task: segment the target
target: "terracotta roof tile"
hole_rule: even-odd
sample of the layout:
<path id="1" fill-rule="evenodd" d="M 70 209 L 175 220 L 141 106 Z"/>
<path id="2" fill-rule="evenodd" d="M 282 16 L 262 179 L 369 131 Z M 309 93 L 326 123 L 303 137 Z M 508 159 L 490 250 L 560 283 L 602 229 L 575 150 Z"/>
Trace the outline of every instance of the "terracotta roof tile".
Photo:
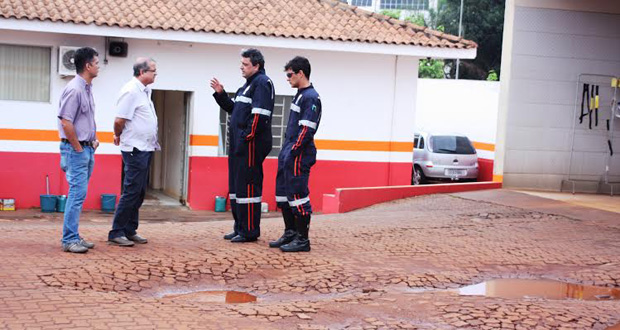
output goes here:
<path id="1" fill-rule="evenodd" d="M 6 0 L 0 0 L 0 18 L 10 18 L 111 26 L 148 29 L 176 30 L 251 35 L 278 36 L 307 39 L 354 41 L 369 43 L 408 45 L 449 48 L 476 48 L 477 44 L 471 41 L 360 9 L 335 0 L 137 0 L 133 1 L 121 0 Z"/>

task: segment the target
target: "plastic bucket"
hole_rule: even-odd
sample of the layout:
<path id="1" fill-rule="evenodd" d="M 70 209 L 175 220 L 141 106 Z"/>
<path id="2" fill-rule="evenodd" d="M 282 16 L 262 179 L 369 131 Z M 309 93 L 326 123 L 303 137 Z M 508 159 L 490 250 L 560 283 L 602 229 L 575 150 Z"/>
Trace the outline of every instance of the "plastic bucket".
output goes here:
<path id="1" fill-rule="evenodd" d="M 102 194 L 101 197 L 101 211 L 106 212 L 113 212 L 115 211 L 116 199 L 116 194 Z"/>
<path id="2" fill-rule="evenodd" d="M 226 210 L 226 199 L 225 197 L 217 196 L 215 198 L 215 212 L 225 212 Z"/>
<path id="3" fill-rule="evenodd" d="M 56 207 L 56 211 L 59 212 L 65 212 L 65 208 L 67 199 L 67 196 L 63 195 L 61 196 L 57 196 Z"/>
<path id="4" fill-rule="evenodd" d="M 40 201 L 41 211 L 44 212 L 55 212 L 56 210 L 57 200 L 57 196 L 55 195 L 40 195 Z"/>

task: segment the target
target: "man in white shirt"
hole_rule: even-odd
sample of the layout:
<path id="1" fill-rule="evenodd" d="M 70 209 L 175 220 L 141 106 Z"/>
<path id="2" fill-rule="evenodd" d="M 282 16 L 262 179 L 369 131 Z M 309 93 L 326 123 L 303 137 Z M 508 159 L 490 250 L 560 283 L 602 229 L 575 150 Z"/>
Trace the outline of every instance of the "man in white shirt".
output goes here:
<path id="1" fill-rule="evenodd" d="M 141 244 L 148 243 L 147 239 L 137 234 L 139 210 L 143 202 L 148 182 L 148 176 L 150 163 L 154 150 L 160 150 L 157 137 L 158 123 L 154 106 L 151 100 L 151 89 L 147 86 L 154 82 L 157 74 L 156 69 L 156 62 L 151 58 L 139 57 L 133 67 L 134 77 L 124 85 L 120 92 L 116 106 L 117 114 L 114 124 L 114 144 L 120 147 L 124 163 L 124 174 L 123 191 L 115 212 L 112 229 L 108 234 L 108 244 L 120 246 L 132 246 L 136 243 Z"/>

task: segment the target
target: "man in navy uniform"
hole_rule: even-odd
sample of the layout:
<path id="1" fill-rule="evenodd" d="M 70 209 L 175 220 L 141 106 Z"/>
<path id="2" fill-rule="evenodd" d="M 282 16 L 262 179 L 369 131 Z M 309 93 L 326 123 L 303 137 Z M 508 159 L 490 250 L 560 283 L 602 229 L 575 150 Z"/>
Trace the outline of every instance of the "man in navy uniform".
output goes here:
<path id="1" fill-rule="evenodd" d="M 229 179 L 229 193 L 232 212 L 235 223 L 233 231 L 223 237 L 234 242 L 255 242 L 260 235 L 260 224 L 263 180 L 263 170 L 262 165 L 264 160 L 272 149 L 271 119 L 274 106 L 275 92 L 272 81 L 265 73 L 263 55 L 256 49 L 246 49 L 241 54 L 241 72 L 247 83 L 238 89 L 234 98 L 230 99 L 218 79 L 212 78 L 210 85 L 216 91 L 213 95 L 217 103 L 222 109 L 230 114 L 229 139 L 229 157 L 228 161 Z"/>
<path id="2" fill-rule="evenodd" d="M 310 243 L 308 235 L 312 211 L 309 195 L 308 185 L 310 170 L 316 161 L 316 148 L 314 142 L 314 137 L 319 125 L 322 110 L 320 97 L 309 80 L 311 69 L 310 63 L 306 58 L 297 56 L 285 65 L 287 80 L 293 88 L 299 89 L 291 105 L 285 138 L 278 160 L 278 168 L 276 182 L 276 202 L 282 211 L 285 227 L 284 234 L 277 240 L 269 243 L 269 247 L 278 247 L 285 252 L 310 251 Z"/>

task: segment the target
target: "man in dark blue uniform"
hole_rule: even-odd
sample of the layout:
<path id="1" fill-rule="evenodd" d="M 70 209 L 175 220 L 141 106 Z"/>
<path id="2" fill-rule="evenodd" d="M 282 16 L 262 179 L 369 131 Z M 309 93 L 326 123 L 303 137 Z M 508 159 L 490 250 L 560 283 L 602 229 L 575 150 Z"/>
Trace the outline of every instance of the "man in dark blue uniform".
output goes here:
<path id="1" fill-rule="evenodd" d="M 228 160 L 229 180 L 229 193 L 232 212 L 235 223 L 233 232 L 223 237 L 234 242 L 255 242 L 260 235 L 260 224 L 263 178 L 263 161 L 272 149 L 272 142 L 271 121 L 274 104 L 275 94 L 273 83 L 265 74 L 263 54 L 256 49 L 247 49 L 241 53 L 241 72 L 247 83 L 238 89 L 234 98 L 230 99 L 224 89 L 223 85 L 214 77 L 211 81 L 211 87 L 216 91 L 213 95 L 216 101 L 221 108 L 230 114 L 229 137 L 229 156 Z"/>
<path id="2" fill-rule="evenodd" d="M 269 243 L 269 247 L 278 247 L 285 252 L 310 251 L 310 243 L 308 234 L 312 210 L 309 197 L 308 181 L 311 167 L 316 163 L 316 148 L 314 142 L 314 137 L 319 125 L 322 110 L 320 97 L 309 80 L 311 69 L 310 63 L 306 58 L 297 56 L 285 65 L 287 80 L 293 88 L 299 89 L 292 102 L 285 138 L 278 160 L 278 169 L 276 181 L 276 202 L 281 209 L 285 225 L 284 234 L 277 240 Z"/>

